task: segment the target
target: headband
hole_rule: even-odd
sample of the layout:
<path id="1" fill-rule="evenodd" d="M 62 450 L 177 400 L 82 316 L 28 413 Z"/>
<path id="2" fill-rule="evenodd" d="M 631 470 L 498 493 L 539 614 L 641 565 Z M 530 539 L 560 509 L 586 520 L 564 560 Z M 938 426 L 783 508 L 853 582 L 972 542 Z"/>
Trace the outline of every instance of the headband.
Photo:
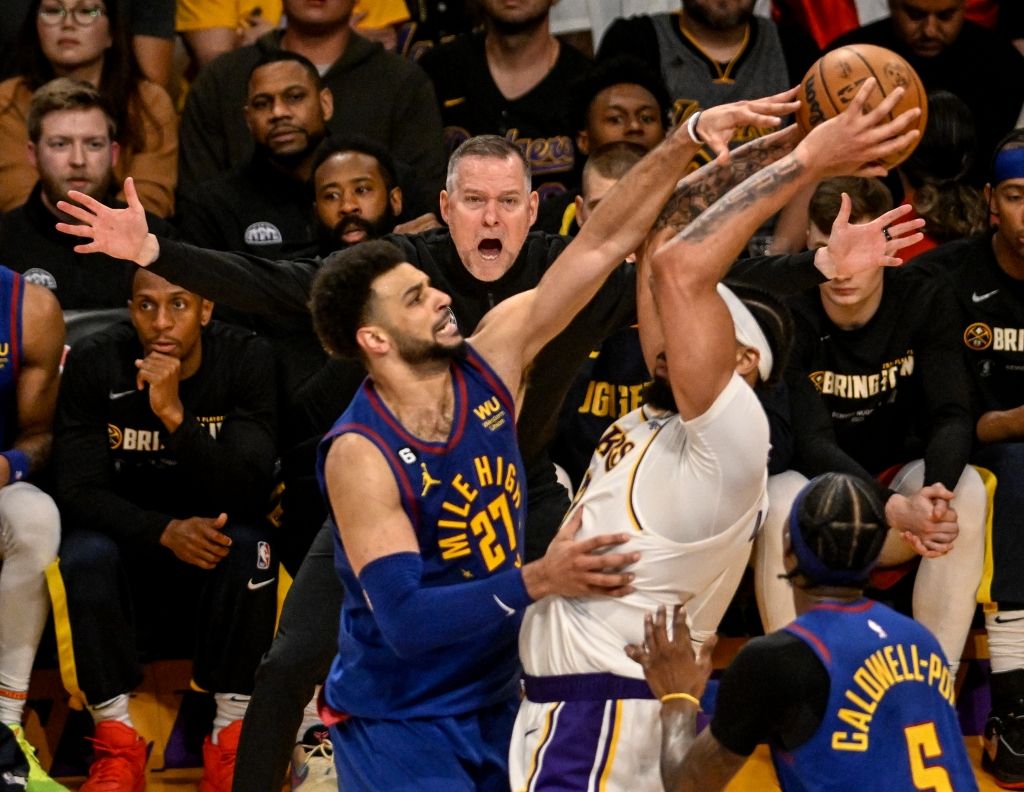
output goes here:
<path id="1" fill-rule="evenodd" d="M 992 182 L 993 186 L 1010 179 L 1024 179 L 1024 147 L 1005 149 L 998 154 L 995 160 Z"/>
<path id="2" fill-rule="evenodd" d="M 813 480 L 801 490 L 794 503 L 789 516 L 789 523 L 791 547 L 797 559 L 797 566 L 793 573 L 801 573 L 815 585 L 832 585 L 846 587 L 863 587 L 876 563 L 877 558 L 862 569 L 835 569 L 828 566 L 809 548 L 802 535 L 802 526 L 799 519 L 799 512 L 806 496 L 815 480 Z"/>
<path id="3" fill-rule="evenodd" d="M 762 381 L 767 381 L 771 375 L 773 360 L 770 346 L 764 333 L 754 316 L 743 302 L 727 287 L 720 282 L 717 286 L 718 292 L 727 305 L 735 327 L 735 337 L 743 345 L 757 349 L 759 353 L 758 370 Z"/>

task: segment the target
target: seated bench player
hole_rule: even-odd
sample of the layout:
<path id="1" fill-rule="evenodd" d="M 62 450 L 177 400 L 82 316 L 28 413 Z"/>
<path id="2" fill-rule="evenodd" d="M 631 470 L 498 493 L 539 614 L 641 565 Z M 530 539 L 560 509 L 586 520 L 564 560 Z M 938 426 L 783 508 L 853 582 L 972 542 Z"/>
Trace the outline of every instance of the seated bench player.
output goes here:
<path id="1" fill-rule="evenodd" d="M 82 791 L 141 790 L 145 787 L 146 740 L 135 730 L 128 707 L 129 693 L 142 681 L 138 647 L 184 632 L 195 639 L 193 681 L 217 699 L 213 731 L 204 744 L 203 792 L 230 790 L 235 751 L 257 664 L 272 640 L 276 610 L 276 562 L 265 514 L 275 454 L 275 388 L 272 358 L 265 342 L 248 332 L 209 321 L 213 304 L 142 269 L 134 277 L 129 321 L 87 337 L 70 352 L 62 379 L 55 433 L 54 456 L 58 500 L 67 528 L 60 551 L 59 568 L 49 576 L 66 689 L 86 703 L 95 723 L 94 759 Z"/>

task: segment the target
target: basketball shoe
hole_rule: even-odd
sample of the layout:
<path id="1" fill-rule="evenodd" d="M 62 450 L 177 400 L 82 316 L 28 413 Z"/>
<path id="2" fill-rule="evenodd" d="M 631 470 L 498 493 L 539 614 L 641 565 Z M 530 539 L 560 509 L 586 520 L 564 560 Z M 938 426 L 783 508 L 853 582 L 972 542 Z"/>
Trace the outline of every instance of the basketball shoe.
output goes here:
<path id="1" fill-rule="evenodd" d="M 27 779 L 27 792 L 69 792 L 67 788 L 52 779 L 43 768 L 39 762 L 34 748 L 25 737 L 21 724 L 10 724 L 9 727 L 14 736 L 18 746 L 24 756 L 29 768 Z"/>
<path id="2" fill-rule="evenodd" d="M 296 792 L 338 792 L 338 780 L 334 764 L 332 747 L 326 727 L 319 725 L 310 728 L 304 736 L 303 741 L 298 743 L 293 752 L 291 770 L 291 791 Z"/>
<path id="3" fill-rule="evenodd" d="M 237 752 L 242 726 L 242 720 L 237 720 L 220 730 L 218 737 L 218 742 L 214 744 L 210 736 L 206 737 L 203 747 L 203 757 L 204 769 L 199 788 L 200 792 L 230 792 L 232 784 Z"/>
<path id="4" fill-rule="evenodd" d="M 1007 789 L 1024 789 L 1024 713 L 1024 700 L 1018 700 L 1011 709 L 992 714 L 986 722 L 984 734 L 984 750 L 982 756 L 982 767 L 993 776 L 998 786 Z"/>
<path id="5" fill-rule="evenodd" d="M 88 778 L 78 792 L 142 792 L 146 784 L 145 768 L 147 757 L 147 742 L 131 727 L 118 721 L 109 720 L 96 723 L 94 737 L 89 739 L 94 743 L 94 760 L 89 770 Z"/>

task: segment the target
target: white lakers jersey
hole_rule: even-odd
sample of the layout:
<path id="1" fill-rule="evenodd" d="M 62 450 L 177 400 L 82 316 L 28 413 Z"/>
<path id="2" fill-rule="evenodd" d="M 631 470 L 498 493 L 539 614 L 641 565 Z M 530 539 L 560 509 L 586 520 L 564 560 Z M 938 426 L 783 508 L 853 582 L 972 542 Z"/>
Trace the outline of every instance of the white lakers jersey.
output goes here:
<path id="1" fill-rule="evenodd" d="M 661 604 L 669 606 L 685 601 L 696 637 L 713 633 L 741 577 L 767 504 L 766 491 L 769 432 L 767 419 L 753 390 L 736 374 L 706 413 L 685 423 L 677 415 L 646 406 L 621 418 L 606 431 L 594 454 L 571 511 L 584 509 L 579 540 L 606 533 L 628 532 L 633 538 L 612 552 L 640 552 L 641 558 L 633 567 L 635 592 L 624 597 L 546 598 L 527 608 L 520 635 L 520 652 L 525 672 L 532 677 L 599 672 L 642 678 L 642 669 L 623 653 L 625 644 L 643 642 L 643 616 Z"/>

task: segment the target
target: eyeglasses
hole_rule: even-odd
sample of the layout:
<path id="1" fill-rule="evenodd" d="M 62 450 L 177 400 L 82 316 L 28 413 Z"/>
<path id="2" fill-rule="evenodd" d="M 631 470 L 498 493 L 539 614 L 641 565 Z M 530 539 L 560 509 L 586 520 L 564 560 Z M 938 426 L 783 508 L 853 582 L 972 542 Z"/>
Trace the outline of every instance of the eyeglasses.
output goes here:
<path id="1" fill-rule="evenodd" d="M 60 5 L 46 5 L 40 7 L 38 11 L 38 17 L 44 25 L 54 26 L 63 24 L 65 19 L 70 15 L 74 22 L 80 26 L 89 26 L 106 13 L 101 6 L 77 6 L 70 10 Z"/>

